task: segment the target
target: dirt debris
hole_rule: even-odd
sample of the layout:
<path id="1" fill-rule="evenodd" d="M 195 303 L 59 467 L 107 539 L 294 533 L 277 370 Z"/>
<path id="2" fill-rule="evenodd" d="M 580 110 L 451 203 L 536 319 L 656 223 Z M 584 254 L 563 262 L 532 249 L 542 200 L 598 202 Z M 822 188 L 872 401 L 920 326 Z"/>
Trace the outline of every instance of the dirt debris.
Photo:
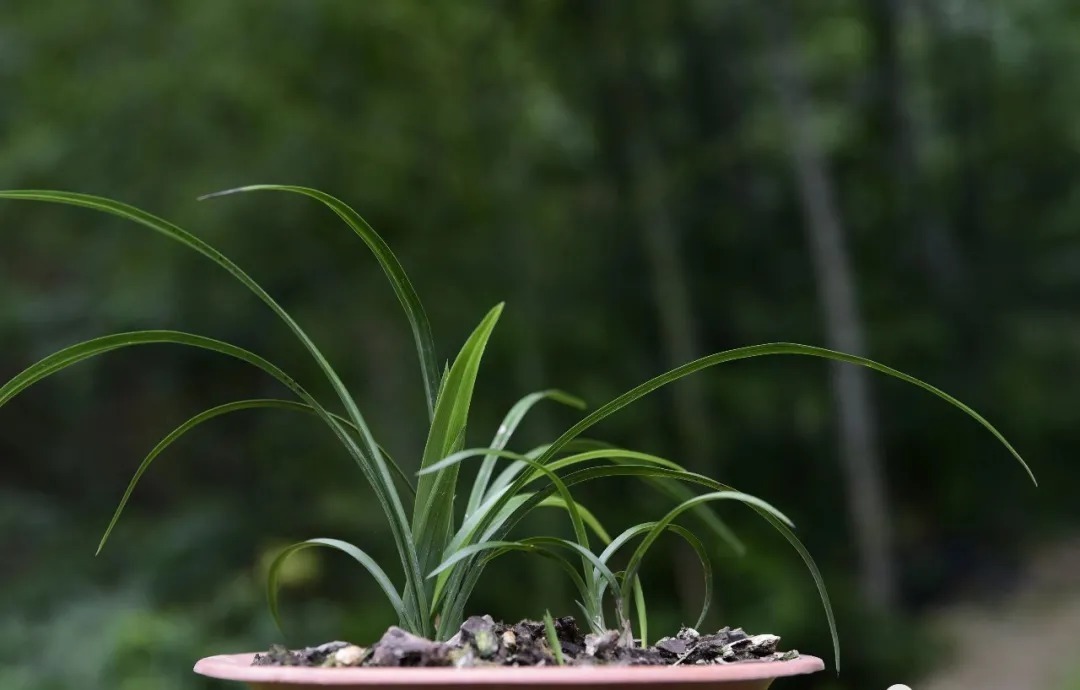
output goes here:
<path id="1" fill-rule="evenodd" d="M 275 645 L 267 653 L 256 655 L 252 665 L 334 667 L 420 667 L 537 666 L 556 665 L 543 622 L 526 620 L 510 625 L 495 621 L 489 616 L 473 616 L 466 620 L 455 635 L 445 642 L 434 642 L 393 626 L 374 645 L 363 647 L 344 642 L 333 642 L 294 651 Z M 569 665 L 698 665 L 790 660 L 798 657 L 798 651 L 778 652 L 780 637 L 771 634 L 751 635 L 739 628 L 726 627 L 714 633 L 703 634 L 686 626 L 674 636 L 661 639 L 645 649 L 637 642 L 626 644 L 628 638 L 615 631 L 584 634 L 574 617 L 555 619 L 555 631 L 565 662 Z"/>

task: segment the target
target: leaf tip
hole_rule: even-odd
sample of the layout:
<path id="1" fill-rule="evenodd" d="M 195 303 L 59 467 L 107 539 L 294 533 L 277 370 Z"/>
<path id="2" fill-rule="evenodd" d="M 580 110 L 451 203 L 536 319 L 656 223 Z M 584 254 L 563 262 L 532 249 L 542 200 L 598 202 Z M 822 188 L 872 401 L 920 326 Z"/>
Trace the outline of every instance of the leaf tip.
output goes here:
<path id="1" fill-rule="evenodd" d="M 210 199 L 244 192 L 250 190 L 251 186 L 244 186 L 242 187 L 231 188 L 210 193 L 201 195 L 196 198 L 197 201 L 202 201 Z"/>

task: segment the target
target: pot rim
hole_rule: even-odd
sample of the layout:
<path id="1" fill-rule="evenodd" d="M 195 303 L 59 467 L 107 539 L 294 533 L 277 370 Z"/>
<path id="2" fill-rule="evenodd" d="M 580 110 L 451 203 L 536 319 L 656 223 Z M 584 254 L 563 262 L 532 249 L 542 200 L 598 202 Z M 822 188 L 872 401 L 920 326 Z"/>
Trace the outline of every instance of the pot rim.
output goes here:
<path id="1" fill-rule="evenodd" d="M 330 668 L 306 667 L 251 666 L 254 653 L 211 656 L 200 660 L 194 666 L 194 673 L 217 679 L 254 683 L 289 683 L 334 686 L 352 686 L 517 685 L 528 686 L 583 685 L 713 684 L 724 681 L 758 680 L 814 673 L 824 670 L 825 664 L 820 658 L 806 655 L 787 661 L 750 661 L 698 666 L 567 666 L 460 668 Z"/>

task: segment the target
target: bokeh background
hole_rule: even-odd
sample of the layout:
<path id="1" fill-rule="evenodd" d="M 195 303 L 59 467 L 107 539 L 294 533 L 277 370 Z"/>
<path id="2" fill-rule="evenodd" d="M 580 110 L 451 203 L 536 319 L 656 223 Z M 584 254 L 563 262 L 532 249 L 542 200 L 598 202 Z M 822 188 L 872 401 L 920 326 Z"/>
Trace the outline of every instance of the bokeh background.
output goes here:
<path id="1" fill-rule="evenodd" d="M 912 386 L 805 358 L 752 360 L 724 366 L 663 390 L 601 425 L 605 439 L 670 456 L 772 502 L 791 515 L 823 568 L 838 610 L 845 670 L 784 688 L 994 688 L 1074 690 L 1080 686 L 1080 530 L 1076 509 L 1080 327 L 1080 9 L 1070 0 L 569 1 L 439 2 L 402 1 L 4 0 L 0 7 L 0 188 L 58 188 L 113 196 L 169 218 L 222 248 L 283 302 L 343 372 L 384 445 L 411 468 L 422 450 L 426 418 L 411 339 L 392 292 L 360 241 L 321 206 L 298 197 L 261 195 L 196 203 L 196 195 L 249 182 L 283 182 L 320 187 L 351 202 L 391 242 L 426 302 L 442 359 L 451 357 L 483 313 L 501 299 L 509 304 L 483 363 L 469 444 L 485 444 L 507 407 L 525 392 L 555 385 L 596 405 L 685 359 L 740 345 L 784 339 L 855 350 L 938 384 L 987 415 L 1032 463 L 1043 484 L 1035 490 L 1002 446 L 964 415 Z M 102 357 L 40 384 L 0 409 L 0 686 L 6 689 L 163 690 L 222 687 L 190 674 L 192 660 L 209 653 L 258 649 L 280 640 L 264 604 L 263 572 L 278 547 L 311 536 L 343 537 L 395 563 L 384 520 L 357 470 L 313 420 L 257 411 L 210 423 L 167 452 L 146 477 L 103 555 L 92 551 L 134 467 L 160 437 L 194 412 L 234 399 L 282 394 L 256 371 L 210 354 L 158 346 Z M 54 349 L 112 331 L 174 327 L 231 341 L 265 355 L 322 393 L 319 372 L 279 321 L 220 269 L 160 237 L 90 211 L 5 201 L 0 207 L 0 377 L 6 379 Z M 788 646 L 829 658 L 827 628 L 811 582 L 796 554 L 745 511 L 725 510 L 752 548 L 741 560 L 717 548 L 719 600 L 709 622 L 781 634 Z M 289 641 L 374 640 L 394 618 L 365 573 L 333 553 L 298 556 L 284 578 Z M 507 619 L 574 610 L 569 586 L 547 565 L 509 556 L 489 569 L 471 608 Z M 654 633 L 692 619 L 701 584 L 691 555 L 666 542 L 646 565 Z M 581 498 L 615 528 L 661 515 L 668 503 L 629 480 L 581 491 Z M 539 409 L 521 430 L 520 448 L 551 438 L 577 417 L 554 406 Z M 531 529 L 563 530 L 555 515 Z"/>

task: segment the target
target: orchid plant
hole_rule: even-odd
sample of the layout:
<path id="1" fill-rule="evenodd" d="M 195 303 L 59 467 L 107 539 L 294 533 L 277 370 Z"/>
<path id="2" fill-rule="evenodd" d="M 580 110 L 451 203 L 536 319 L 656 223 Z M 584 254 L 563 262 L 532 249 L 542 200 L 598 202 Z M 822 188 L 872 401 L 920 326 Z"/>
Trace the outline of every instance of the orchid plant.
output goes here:
<path id="1" fill-rule="evenodd" d="M 338 400 L 333 405 L 317 398 L 279 366 L 246 349 L 202 335 L 170 330 L 144 330 L 104 336 L 69 346 L 33 364 L 0 387 L 0 407 L 38 381 L 92 357 L 130 346 L 170 343 L 213 351 L 253 366 L 281 383 L 292 398 L 238 400 L 198 413 L 165 436 L 142 461 L 119 502 L 97 549 L 103 548 L 144 472 L 170 445 L 205 422 L 239 411 L 264 408 L 297 411 L 318 417 L 360 469 L 384 511 L 400 561 L 402 576 L 397 582 L 359 546 L 337 539 L 317 538 L 292 545 L 279 554 L 269 569 L 268 595 L 270 611 L 279 624 L 278 581 L 282 565 L 296 551 L 320 546 L 344 552 L 366 569 L 392 605 L 401 627 L 416 634 L 445 640 L 458 629 L 468 601 L 487 563 L 505 553 L 519 550 L 554 560 L 574 582 L 587 624 L 595 631 L 607 630 L 606 599 L 627 644 L 646 640 L 646 607 L 638 574 L 649 549 L 663 533 L 671 532 L 685 540 L 700 558 L 705 578 L 703 619 L 712 597 L 712 570 L 707 548 L 694 533 L 676 520 L 692 511 L 710 531 L 741 552 L 743 546 L 713 510 L 720 500 L 740 503 L 757 512 L 793 546 L 808 567 L 824 607 L 839 668 L 839 649 L 834 615 L 821 574 L 787 518 L 770 504 L 664 458 L 587 439 L 582 435 L 600 421 L 667 384 L 711 367 L 753 357 L 787 355 L 816 357 L 865 367 L 917 386 L 956 407 L 987 429 L 1035 479 L 1022 457 L 995 427 L 971 408 L 936 387 L 880 363 L 853 355 L 796 343 L 759 344 L 711 354 L 648 380 L 586 415 L 550 443 L 518 453 L 507 449 L 517 428 L 532 407 L 546 400 L 580 410 L 586 407 L 578 398 L 554 389 L 527 394 L 511 408 L 486 446 L 465 448 L 465 432 L 482 357 L 504 307 L 496 304 L 481 320 L 450 365 L 439 369 L 430 324 L 414 287 L 386 242 L 349 205 L 321 191 L 298 186 L 256 185 L 210 194 L 206 198 L 244 192 L 275 191 L 306 196 L 328 207 L 365 243 L 386 275 L 409 321 L 420 365 L 428 415 L 426 441 L 415 480 L 394 461 L 375 438 L 353 396 L 318 347 L 286 310 L 240 267 L 209 244 L 172 223 L 130 205 L 97 196 L 57 191 L 5 191 L 0 198 L 67 204 L 119 216 L 205 256 L 260 299 L 290 329 L 323 372 Z M 638 476 L 671 497 L 676 506 L 658 520 L 638 524 L 612 537 L 593 514 L 574 499 L 569 489 L 584 482 L 615 476 Z M 514 537 L 514 528 L 524 516 L 539 508 L 554 508 L 566 514 L 572 528 L 573 539 L 544 535 Z M 461 465 L 470 461 L 479 465 L 461 510 L 457 510 Z M 616 553 L 633 546 L 623 571 L 614 572 L 610 564 Z M 598 553 L 591 544 L 593 538 L 604 545 Z"/>

